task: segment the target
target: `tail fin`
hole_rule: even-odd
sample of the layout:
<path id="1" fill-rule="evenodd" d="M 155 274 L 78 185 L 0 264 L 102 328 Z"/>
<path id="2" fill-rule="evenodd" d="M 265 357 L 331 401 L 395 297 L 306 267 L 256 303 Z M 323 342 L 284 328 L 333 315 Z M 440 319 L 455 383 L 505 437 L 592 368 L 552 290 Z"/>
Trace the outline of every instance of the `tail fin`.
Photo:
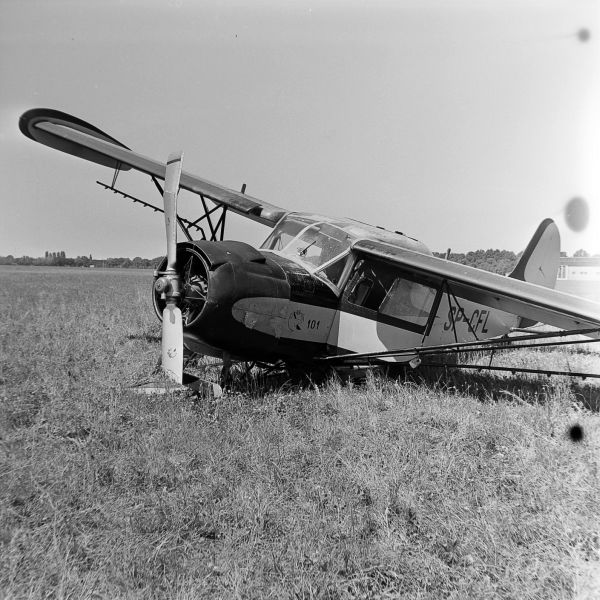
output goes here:
<path id="1" fill-rule="evenodd" d="M 558 228 L 552 219 L 546 218 L 538 227 L 516 266 L 509 276 L 513 278 L 549 288 L 554 288 L 557 279 L 560 257 L 560 234 Z M 521 318 L 519 327 L 529 327 L 535 324 L 533 320 Z"/>
<path id="2" fill-rule="evenodd" d="M 509 276 L 513 278 L 550 288 L 554 288 L 557 278 L 560 256 L 560 235 L 557 227 L 553 220 L 548 218 L 540 224 L 516 266 Z"/>

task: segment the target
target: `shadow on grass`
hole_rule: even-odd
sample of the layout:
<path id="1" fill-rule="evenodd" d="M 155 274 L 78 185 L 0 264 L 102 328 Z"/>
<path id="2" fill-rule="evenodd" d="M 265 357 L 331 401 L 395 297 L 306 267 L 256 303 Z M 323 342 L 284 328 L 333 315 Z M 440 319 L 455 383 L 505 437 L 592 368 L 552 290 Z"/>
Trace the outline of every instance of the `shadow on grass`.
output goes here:
<path id="1" fill-rule="evenodd" d="M 132 334 L 127 336 L 127 340 L 134 340 L 143 341 L 151 343 L 161 343 L 161 336 L 148 333 L 143 334 Z"/>
<path id="2" fill-rule="evenodd" d="M 492 372 L 464 370 L 450 366 L 446 367 L 436 367 L 422 366 L 416 370 L 406 369 L 403 375 L 404 381 L 411 381 L 433 388 L 456 391 L 476 397 L 482 401 L 511 399 L 531 404 L 545 404 L 560 380 L 565 381 L 577 402 L 585 408 L 596 412 L 600 412 L 600 386 L 591 382 L 573 377 L 571 378 L 541 375 L 516 374 L 503 376 Z"/>
<path id="3" fill-rule="evenodd" d="M 545 405 L 549 398 L 554 397 L 557 386 L 567 386 L 576 401 L 585 409 L 600 412 L 600 387 L 597 382 L 575 378 L 540 375 L 514 374 L 510 375 L 483 371 L 461 370 L 450 365 L 446 367 L 432 367 L 423 365 L 415 370 L 406 367 L 398 370 L 389 378 L 426 386 L 430 388 L 469 395 L 477 398 L 481 401 L 513 401 L 535 405 Z M 226 385 L 227 391 L 246 394 L 256 397 L 275 391 L 286 391 L 308 389 L 325 384 L 329 380 L 337 378 L 344 384 L 348 381 L 348 376 L 340 376 L 331 371 L 310 373 L 288 372 L 283 366 L 267 369 L 256 367 L 249 368 L 241 362 L 233 369 Z M 364 377 L 352 380 L 359 385 L 365 381 Z"/>

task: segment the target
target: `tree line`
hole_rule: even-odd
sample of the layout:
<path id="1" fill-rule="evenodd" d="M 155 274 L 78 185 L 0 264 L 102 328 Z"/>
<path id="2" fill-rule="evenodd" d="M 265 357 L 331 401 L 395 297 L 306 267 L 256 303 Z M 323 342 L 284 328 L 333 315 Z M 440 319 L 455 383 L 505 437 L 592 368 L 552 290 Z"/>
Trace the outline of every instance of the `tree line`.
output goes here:
<path id="1" fill-rule="evenodd" d="M 499 274 L 505 275 L 513 270 L 523 252 L 515 253 L 511 251 L 494 249 L 478 250 L 465 253 L 450 253 L 448 259 L 454 262 Z M 433 255 L 440 258 L 446 258 L 446 253 L 433 252 Z"/>
<path id="2" fill-rule="evenodd" d="M 150 259 L 140 257 L 136 257 L 132 259 L 127 257 L 112 257 L 104 259 L 93 259 L 91 255 L 87 256 L 67 257 L 65 251 L 53 252 L 47 252 L 44 257 L 33 257 L 27 256 L 15 257 L 12 255 L 4 256 L 0 256 L 0 265 L 41 266 L 55 266 L 112 268 L 140 268 L 153 269 L 157 267 L 163 257 L 158 257 Z"/>
<path id="3" fill-rule="evenodd" d="M 163 257 L 149 259 L 138 257 L 132 259 L 125 257 L 113 257 L 105 259 L 93 259 L 91 255 L 87 256 L 67 257 L 64 251 L 57 252 L 46 252 L 44 257 L 35 258 L 26 256 L 16 258 L 12 255 L 0 256 L 0 265 L 68 266 L 81 267 L 136 268 L 157 268 Z M 478 250 L 465 253 L 450 253 L 448 260 L 503 275 L 511 273 L 523 252 L 515 253 L 507 250 L 489 249 L 487 250 Z M 575 252 L 573 256 L 578 257 L 590 256 L 590 254 L 582 249 Z M 433 252 L 434 257 L 445 258 L 446 253 Z"/>
<path id="4" fill-rule="evenodd" d="M 448 259 L 454 262 L 499 274 L 506 275 L 512 271 L 516 265 L 523 252 L 515 253 L 511 251 L 494 249 L 478 250 L 465 253 L 450 253 Z M 573 253 L 573 257 L 591 257 L 590 253 L 583 249 L 579 249 Z M 440 258 L 446 258 L 446 253 L 433 252 L 433 255 Z M 560 255 L 566 257 L 566 253 Z M 594 257 L 599 255 L 593 254 Z"/>

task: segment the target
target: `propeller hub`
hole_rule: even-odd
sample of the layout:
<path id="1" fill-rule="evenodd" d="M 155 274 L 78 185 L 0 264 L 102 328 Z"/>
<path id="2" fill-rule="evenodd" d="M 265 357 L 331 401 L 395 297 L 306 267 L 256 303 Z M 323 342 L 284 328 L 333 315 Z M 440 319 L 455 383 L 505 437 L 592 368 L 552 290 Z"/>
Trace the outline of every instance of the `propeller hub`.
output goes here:
<path id="1" fill-rule="evenodd" d="M 160 294 L 163 299 L 178 299 L 181 295 L 181 283 L 180 276 L 176 273 L 165 272 L 167 273 L 161 273 L 161 276 L 155 281 L 154 286 L 155 290 Z"/>

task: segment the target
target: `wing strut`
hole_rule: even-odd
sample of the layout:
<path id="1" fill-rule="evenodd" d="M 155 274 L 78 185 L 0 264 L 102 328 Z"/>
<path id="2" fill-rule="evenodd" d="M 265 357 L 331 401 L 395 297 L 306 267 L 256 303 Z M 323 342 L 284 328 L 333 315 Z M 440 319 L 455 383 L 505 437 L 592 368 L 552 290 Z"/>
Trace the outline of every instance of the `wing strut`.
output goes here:
<path id="1" fill-rule="evenodd" d="M 443 368 L 449 368 L 470 369 L 480 371 L 485 370 L 507 372 L 511 372 L 511 374 L 521 373 L 525 373 L 550 376 L 565 376 L 581 378 L 583 380 L 589 378 L 600 379 L 600 374 L 565 371 L 531 369 L 519 367 L 510 367 L 483 365 L 460 364 L 442 363 L 422 363 L 424 367 Z"/>
<path id="2" fill-rule="evenodd" d="M 475 340 L 479 341 L 479 339 L 471 324 L 469 319 L 465 317 L 465 312 L 451 288 L 447 279 L 444 279 L 442 283 L 442 291 L 446 293 L 449 307 L 452 308 L 451 296 L 458 307 L 456 313 L 457 317 L 459 314 L 463 316 L 463 321 L 466 321 L 469 330 L 474 336 Z M 454 311 L 450 310 L 453 334 L 454 334 L 455 342 L 458 343 L 458 340 L 456 330 L 456 323 L 454 315 Z"/>
<path id="3" fill-rule="evenodd" d="M 105 189 L 113 192 L 133 201 L 133 203 L 138 203 L 145 207 L 150 207 L 153 211 L 164 213 L 164 209 L 135 197 L 123 191 L 100 181 L 95 182 Z M 201 227 L 199 227 L 187 219 L 177 216 L 177 221 L 184 234 L 190 242 L 192 238 L 189 232 L 192 227 L 200 231 L 205 239 L 204 233 Z"/>
<path id="4" fill-rule="evenodd" d="M 600 328 L 595 328 L 535 333 L 513 337 L 499 336 L 482 340 L 432 346 L 407 348 L 377 352 L 351 353 L 334 356 L 324 357 L 319 360 L 334 364 L 338 363 L 350 365 L 367 363 L 372 360 L 383 359 L 388 357 L 436 355 L 469 352 L 477 352 L 491 350 L 503 350 L 519 348 L 566 345 L 570 344 L 593 343 L 600 341 L 600 337 L 580 340 L 538 342 L 536 341 L 552 338 L 562 338 L 577 335 L 599 334 Z M 531 343 L 519 343 L 521 342 L 533 342 Z"/>
<path id="5" fill-rule="evenodd" d="M 203 240 L 218 241 L 222 241 L 224 238 L 227 210 L 227 206 L 213 201 L 215 205 L 212 208 L 207 205 L 205 194 L 199 193 L 204 211 L 202 215 L 193 221 L 183 218 L 178 215 L 176 216 L 177 222 L 188 241 L 192 241 L 191 229 L 201 233 Z M 142 206 L 151 208 L 156 212 L 165 212 L 162 208 L 135 197 L 117 188 L 116 184 L 120 169 L 121 164 L 118 163 L 114 173 L 111 185 L 100 181 L 95 182 L 104 188 L 142 205 Z M 163 188 L 157 178 L 152 174 L 150 178 L 161 195 L 163 195 Z M 199 224 L 205 219 L 210 232 L 210 238 L 207 237 L 203 227 Z M 214 214 L 218 211 L 221 211 L 216 219 Z"/>

